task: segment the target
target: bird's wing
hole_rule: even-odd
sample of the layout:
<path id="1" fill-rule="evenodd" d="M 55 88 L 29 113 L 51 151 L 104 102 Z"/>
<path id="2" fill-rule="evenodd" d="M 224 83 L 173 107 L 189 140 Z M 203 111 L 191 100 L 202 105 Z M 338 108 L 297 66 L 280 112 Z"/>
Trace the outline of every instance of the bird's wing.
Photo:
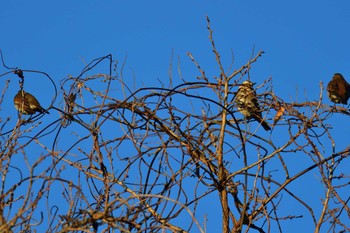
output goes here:
<path id="1" fill-rule="evenodd" d="M 342 99 L 342 103 L 346 98 L 347 94 L 347 86 L 345 81 L 344 80 L 340 80 L 342 81 L 339 81 L 337 87 L 338 85 L 338 89 L 339 97 Z"/>
<path id="2" fill-rule="evenodd" d="M 327 91 L 334 93 L 332 92 L 338 92 L 338 82 L 334 81 L 336 80 L 332 80 L 328 83 L 327 87 Z"/>
<path id="3" fill-rule="evenodd" d="M 251 90 L 250 95 L 251 102 L 254 104 L 255 110 L 256 113 L 261 116 L 261 111 L 257 97 L 257 95 L 255 91 L 253 90 Z"/>
<path id="4" fill-rule="evenodd" d="M 349 83 L 346 82 L 346 92 L 347 96 L 346 94 L 346 99 L 347 101 L 350 97 L 350 87 Z"/>

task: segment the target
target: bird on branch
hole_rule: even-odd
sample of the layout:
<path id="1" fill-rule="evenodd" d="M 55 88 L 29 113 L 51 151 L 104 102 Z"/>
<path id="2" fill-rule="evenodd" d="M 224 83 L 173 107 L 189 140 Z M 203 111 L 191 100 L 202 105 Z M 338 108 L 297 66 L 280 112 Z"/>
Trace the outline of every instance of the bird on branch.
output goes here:
<path id="1" fill-rule="evenodd" d="M 349 84 L 340 73 L 335 73 L 331 81 L 328 83 L 327 88 L 329 98 L 332 102 L 337 103 L 347 104 L 347 102 L 350 96 L 350 86 Z"/>
<path id="2" fill-rule="evenodd" d="M 234 100 L 238 107 L 238 109 L 247 119 L 251 119 L 252 118 L 259 122 L 263 127 L 266 131 L 271 130 L 271 129 L 267 122 L 263 120 L 263 119 L 260 107 L 257 98 L 255 90 L 253 89 L 253 85 L 254 85 L 251 81 L 247 80 L 240 85 L 240 86 Z"/>
<path id="3" fill-rule="evenodd" d="M 49 113 L 48 111 L 43 108 L 35 97 L 29 93 L 24 91 L 25 90 L 21 90 L 15 95 L 14 99 L 14 103 L 15 107 L 20 113 L 24 114 L 31 115 L 37 112 L 44 113 Z"/>

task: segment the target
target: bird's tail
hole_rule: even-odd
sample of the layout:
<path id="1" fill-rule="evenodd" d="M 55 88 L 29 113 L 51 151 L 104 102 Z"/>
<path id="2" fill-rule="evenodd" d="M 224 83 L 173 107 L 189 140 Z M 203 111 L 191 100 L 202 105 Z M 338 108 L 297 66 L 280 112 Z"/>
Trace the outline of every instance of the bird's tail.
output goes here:
<path id="1" fill-rule="evenodd" d="M 267 131 L 271 130 L 271 129 L 267 122 L 263 120 L 263 118 L 257 115 L 253 115 L 253 118 L 261 124 L 263 128 Z"/>

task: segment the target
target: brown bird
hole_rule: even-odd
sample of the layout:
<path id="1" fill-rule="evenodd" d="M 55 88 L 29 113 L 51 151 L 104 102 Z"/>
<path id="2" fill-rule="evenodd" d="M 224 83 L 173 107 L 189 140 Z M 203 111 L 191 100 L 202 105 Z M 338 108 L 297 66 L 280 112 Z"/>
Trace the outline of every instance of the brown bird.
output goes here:
<path id="1" fill-rule="evenodd" d="M 33 114 L 37 112 L 44 113 L 48 113 L 40 104 L 36 98 L 32 95 L 31 94 L 24 91 L 25 90 L 21 90 L 15 95 L 14 100 L 14 104 L 16 109 L 23 114 L 27 114 L 29 115 Z"/>
<path id="2" fill-rule="evenodd" d="M 337 103 L 347 104 L 347 102 L 350 96 L 350 86 L 344 78 L 340 73 L 335 73 L 331 81 L 328 83 L 327 88 L 329 98 L 332 102 Z"/>
<path id="3" fill-rule="evenodd" d="M 253 118 L 261 124 L 266 131 L 271 130 L 270 126 L 267 123 L 267 122 L 263 120 L 261 110 L 256 96 L 256 92 L 254 91 L 253 86 L 254 85 L 251 81 L 247 80 L 243 82 L 239 88 L 234 100 L 238 106 L 238 110 L 248 119 Z"/>

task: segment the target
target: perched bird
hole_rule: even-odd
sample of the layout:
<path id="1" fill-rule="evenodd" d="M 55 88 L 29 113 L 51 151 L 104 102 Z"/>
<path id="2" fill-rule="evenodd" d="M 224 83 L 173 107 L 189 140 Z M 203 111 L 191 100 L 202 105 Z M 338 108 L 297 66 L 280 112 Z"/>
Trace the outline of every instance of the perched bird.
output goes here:
<path id="1" fill-rule="evenodd" d="M 347 102 L 350 96 L 350 86 L 344 78 L 340 73 L 335 73 L 331 81 L 328 83 L 327 88 L 329 98 L 332 102 L 337 103 L 347 104 Z"/>
<path id="2" fill-rule="evenodd" d="M 250 81 L 247 80 L 243 82 L 239 88 L 234 100 L 238 106 L 238 110 L 248 119 L 253 118 L 261 124 L 266 131 L 271 130 L 270 126 L 268 125 L 266 121 L 263 120 L 261 110 L 256 96 L 256 92 L 254 91 L 253 86 L 254 84 Z"/>
<path id="3" fill-rule="evenodd" d="M 31 94 L 24 91 L 25 90 L 21 90 L 15 95 L 14 100 L 14 104 L 16 109 L 23 114 L 27 114 L 29 115 L 33 114 L 37 112 L 44 113 L 48 113 L 40 104 L 36 98 L 32 95 Z"/>

